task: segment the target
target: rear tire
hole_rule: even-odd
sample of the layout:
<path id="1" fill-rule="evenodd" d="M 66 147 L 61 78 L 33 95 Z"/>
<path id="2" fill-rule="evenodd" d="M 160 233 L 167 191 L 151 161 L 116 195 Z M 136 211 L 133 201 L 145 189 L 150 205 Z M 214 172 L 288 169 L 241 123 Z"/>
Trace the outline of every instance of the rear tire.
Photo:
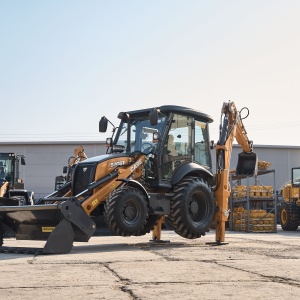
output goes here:
<path id="1" fill-rule="evenodd" d="M 122 236 L 141 235 L 145 227 L 148 216 L 148 204 L 146 196 L 139 190 L 133 187 L 129 186 L 123 186 L 112 192 L 106 201 L 105 206 L 105 210 L 104 214 L 105 220 L 108 225 L 115 234 Z"/>
<path id="2" fill-rule="evenodd" d="M 171 225 L 176 233 L 181 236 L 188 239 L 194 239 L 203 236 L 208 232 L 214 216 L 214 206 L 215 206 L 211 189 L 207 182 L 200 178 L 192 177 L 186 177 L 173 188 L 175 195 L 171 201 L 171 208 L 169 218 L 170 225 Z"/>
<path id="3" fill-rule="evenodd" d="M 4 236 L 4 232 L 2 224 L 0 224 L 0 246 L 2 246 L 4 241 L 3 242 Z"/>
<path id="4" fill-rule="evenodd" d="M 291 203 L 286 203 L 286 202 L 281 204 L 280 215 L 280 223 L 283 230 L 288 231 L 296 231 L 299 225 L 299 212 L 298 208 L 295 204 Z"/>

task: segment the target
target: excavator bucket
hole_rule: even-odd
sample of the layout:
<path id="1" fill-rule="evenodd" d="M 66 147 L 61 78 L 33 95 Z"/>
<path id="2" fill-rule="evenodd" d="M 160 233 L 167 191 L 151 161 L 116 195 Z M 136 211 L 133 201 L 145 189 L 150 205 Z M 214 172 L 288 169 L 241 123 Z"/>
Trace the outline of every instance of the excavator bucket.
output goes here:
<path id="1" fill-rule="evenodd" d="M 256 153 L 252 152 L 240 152 L 238 156 L 238 162 L 236 170 L 236 175 L 241 176 L 253 176 L 257 174 L 257 166 L 258 160 L 257 162 L 257 157 Z"/>
<path id="2" fill-rule="evenodd" d="M 87 242 L 94 233 L 96 228 L 94 221 L 87 215 L 76 198 L 68 198 L 68 200 L 55 204 L 16 206 L 0 206 L 0 226 L 7 227 L 14 232 L 17 240 L 46 240 L 46 244 L 42 250 L 42 254 L 58 254 L 67 253 L 71 251 L 73 245 L 73 241 Z"/>

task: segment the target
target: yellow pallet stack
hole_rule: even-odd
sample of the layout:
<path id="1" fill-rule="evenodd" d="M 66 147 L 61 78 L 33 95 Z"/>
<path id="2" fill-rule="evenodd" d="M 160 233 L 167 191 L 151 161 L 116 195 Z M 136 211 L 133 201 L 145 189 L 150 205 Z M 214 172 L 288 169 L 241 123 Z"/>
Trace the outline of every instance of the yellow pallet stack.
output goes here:
<path id="1" fill-rule="evenodd" d="M 249 186 L 249 196 L 252 198 L 272 198 L 273 196 L 273 187 L 271 186 L 255 185 L 251 185 L 253 186 Z"/>
<path id="2" fill-rule="evenodd" d="M 248 224 L 248 211 L 242 207 L 235 207 L 233 211 L 233 230 L 239 231 L 260 232 L 275 232 L 275 217 L 273 213 L 269 213 L 265 210 L 250 210 L 249 221 L 250 224 Z"/>
<path id="3" fill-rule="evenodd" d="M 261 170 L 266 170 L 270 167 L 271 163 L 269 162 L 259 160 L 258 163 L 258 169 Z"/>
<path id="4" fill-rule="evenodd" d="M 246 231 L 246 223 L 248 216 L 248 211 L 242 207 L 235 207 L 233 211 L 233 229 L 237 231 Z"/>
<path id="5" fill-rule="evenodd" d="M 257 232 L 274 232 L 275 221 L 275 217 L 273 213 L 267 213 L 266 210 L 251 210 L 250 213 L 250 230 L 248 231 Z"/>
<path id="6" fill-rule="evenodd" d="M 239 185 L 235 186 L 232 190 L 232 195 L 234 199 L 245 198 L 247 194 L 247 190 L 245 185 Z"/>
<path id="7" fill-rule="evenodd" d="M 272 186 L 256 185 L 252 185 L 250 186 L 249 187 L 249 196 L 252 198 L 272 198 L 273 196 L 273 188 Z M 232 190 L 232 195 L 234 199 L 236 199 L 245 198 L 247 195 L 247 187 L 244 185 L 236 185 Z"/>

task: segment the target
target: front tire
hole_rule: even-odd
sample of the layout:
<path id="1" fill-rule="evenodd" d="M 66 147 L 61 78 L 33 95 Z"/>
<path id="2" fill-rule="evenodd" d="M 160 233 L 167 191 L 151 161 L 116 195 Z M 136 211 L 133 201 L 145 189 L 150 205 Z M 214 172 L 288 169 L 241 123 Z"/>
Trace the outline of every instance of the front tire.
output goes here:
<path id="1" fill-rule="evenodd" d="M 112 192 L 106 201 L 105 206 L 105 210 L 104 214 L 105 220 L 108 225 L 115 234 L 122 236 L 141 235 L 145 227 L 148 216 L 148 204 L 146 196 L 142 192 L 136 188 L 129 186 L 123 186 Z"/>
<path id="2" fill-rule="evenodd" d="M 298 208 L 295 204 L 291 203 L 283 203 L 281 204 L 280 215 L 280 223 L 283 230 L 288 231 L 296 231 L 298 227 L 299 223 L 299 215 Z"/>
<path id="3" fill-rule="evenodd" d="M 176 233 L 181 236 L 188 239 L 194 239 L 203 236 L 208 232 L 214 216 L 214 202 L 211 188 L 206 181 L 201 178 L 191 177 L 186 177 L 173 188 L 175 195 L 171 201 L 171 208 L 169 218 L 170 225 L 171 225 Z"/>
<path id="4" fill-rule="evenodd" d="M 0 226 L 0 246 L 2 246 L 4 241 L 4 231 L 1 223 Z"/>

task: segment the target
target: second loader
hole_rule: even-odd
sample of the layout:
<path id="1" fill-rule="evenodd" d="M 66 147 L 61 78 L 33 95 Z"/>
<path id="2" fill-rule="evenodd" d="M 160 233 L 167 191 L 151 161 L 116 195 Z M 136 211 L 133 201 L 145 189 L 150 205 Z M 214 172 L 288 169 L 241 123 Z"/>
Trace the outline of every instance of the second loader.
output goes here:
<path id="1" fill-rule="evenodd" d="M 280 204 L 279 215 L 280 223 L 283 230 L 289 231 L 293 231 L 297 230 L 300 223 L 300 167 L 294 167 L 291 171 L 291 180 L 282 186 L 281 191 L 281 195 L 284 201 Z"/>
<path id="2" fill-rule="evenodd" d="M 244 150 L 238 157 L 237 174 L 252 176 L 257 169 L 257 157 L 248 138 L 242 122 L 241 114 L 236 108 L 234 102 L 223 103 L 219 140 L 216 146 L 216 174 L 212 173 L 211 144 L 209 137 L 209 124 L 214 120 L 208 115 L 196 110 L 181 106 L 167 105 L 159 107 L 119 113 L 120 125 L 113 128 L 112 137 L 107 139 L 107 154 L 86 159 L 76 164 L 72 176 L 70 192 L 62 197 L 51 196 L 52 203 L 30 206 L 14 207 L 2 205 L 0 209 L 0 222 L 13 230 L 16 234 L 16 239 L 47 240 L 41 253 L 66 253 L 72 249 L 73 241 L 88 241 L 97 228 L 92 216 L 104 216 L 107 225 L 114 234 L 121 236 L 142 236 L 152 231 L 153 240 L 161 240 L 161 227 L 166 218 L 175 232 L 184 238 L 193 239 L 203 236 L 208 232 L 213 220 L 216 224 L 216 245 L 225 241 L 225 223 L 228 217 L 228 200 L 230 192 L 229 179 L 230 159 L 234 137 Z M 99 123 L 99 131 L 106 133 L 109 121 L 106 117 L 102 117 Z M 2 246 L 3 238 L 0 242 Z"/>
<path id="3" fill-rule="evenodd" d="M 34 192 L 26 190 L 24 187 L 24 183 L 23 179 L 19 178 L 19 171 L 20 165 L 25 165 L 25 157 L 22 155 L 18 155 L 15 153 L 0 153 L 0 203 L 13 206 L 28 205 L 34 204 Z"/>

